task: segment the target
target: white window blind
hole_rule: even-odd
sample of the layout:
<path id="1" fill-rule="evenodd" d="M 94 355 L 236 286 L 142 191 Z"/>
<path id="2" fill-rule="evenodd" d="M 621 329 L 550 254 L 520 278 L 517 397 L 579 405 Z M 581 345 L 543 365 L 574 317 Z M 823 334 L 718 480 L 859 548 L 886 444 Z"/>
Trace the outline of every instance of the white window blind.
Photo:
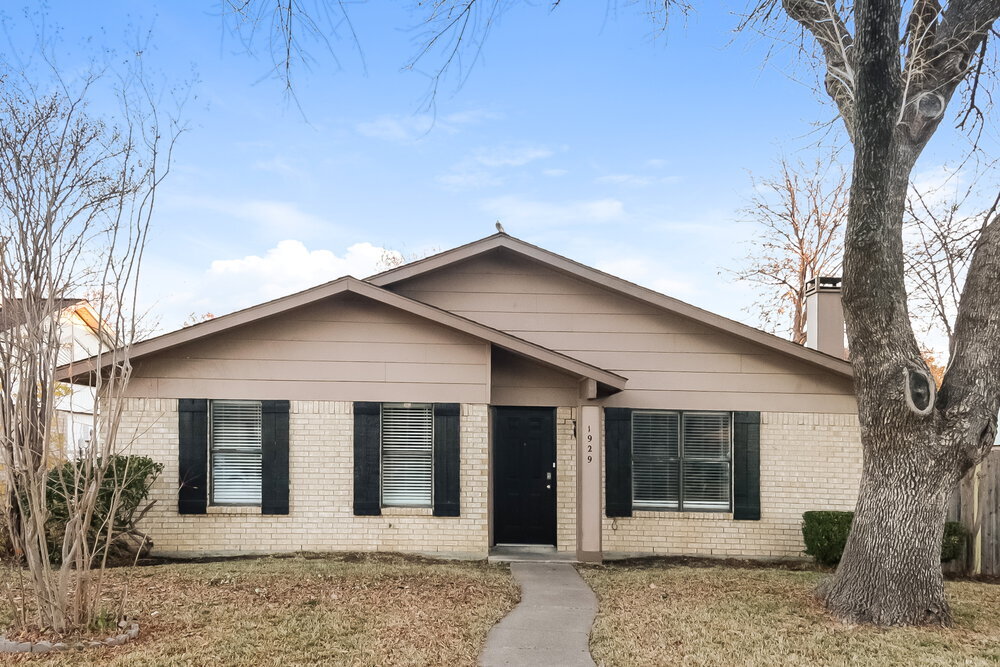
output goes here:
<path id="1" fill-rule="evenodd" d="M 725 510 L 729 508 L 730 492 L 730 464 L 729 457 L 731 438 L 730 431 L 731 417 L 729 413 L 696 412 L 683 414 L 683 455 L 684 459 L 683 482 L 683 502 L 685 508 Z"/>
<path id="2" fill-rule="evenodd" d="M 211 404 L 211 487 L 213 504 L 257 505 L 261 503 L 262 433 L 261 403 L 257 401 L 213 400 Z"/>
<path id="3" fill-rule="evenodd" d="M 432 502 L 433 470 L 433 407 L 425 404 L 387 404 L 382 404 L 381 421 L 381 435 L 382 455 L 381 460 L 382 504 L 386 506 L 430 506 Z"/>
<path id="4" fill-rule="evenodd" d="M 680 463 L 679 413 L 667 412 L 643 412 L 633 414 L 632 432 L 633 460 L 633 504 L 637 507 L 652 507 L 677 508 L 679 503 Z"/>
<path id="5" fill-rule="evenodd" d="M 697 412 L 635 411 L 632 416 L 632 463 L 633 505 L 638 508 L 663 509 L 726 510 L 730 508 L 731 484 L 731 414 L 718 412 Z"/>

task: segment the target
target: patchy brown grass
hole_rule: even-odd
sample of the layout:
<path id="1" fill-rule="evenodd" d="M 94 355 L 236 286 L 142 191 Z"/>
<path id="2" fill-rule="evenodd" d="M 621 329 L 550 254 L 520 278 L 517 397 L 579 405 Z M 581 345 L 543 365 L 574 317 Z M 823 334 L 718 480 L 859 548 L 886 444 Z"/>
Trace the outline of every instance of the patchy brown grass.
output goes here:
<path id="1" fill-rule="evenodd" d="M 490 627 L 515 605 L 519 594 L 507 568 L 480 563 L 436 561 L 381 554 L 350 554 L 320 558 L 277 558 L 153 566 L 109 571 L 110 580 L 119 591 L 129 579 L 129 609 L 141 626 L 141 638 L 124 646 L 36 656 L 5 657 L 10 664 L 123 666 L 128 665 L 474 665 Z M 0 610 L 0 628 L 9 620 Z"/>
<path id="2" fill-rule="evenodd" d="M 668 563 L 645 563 L 640 567 L 613 564 L 581 568 L 581 574 L 599 596 L 600 610 L 591 637 L 591 650 L 596 662 L 610 667 L 621 665 L 863 665 L 995 665 L 1000 662 L 1000 586 L 970 582 L 949 582 L 947 586 L 956 619 L 955 628 L 906 628 L 886 630 L 844 625 L 831 619 L 812 594 L 823 574 L 818 572 L 752 568 L 680 566 Z"/>

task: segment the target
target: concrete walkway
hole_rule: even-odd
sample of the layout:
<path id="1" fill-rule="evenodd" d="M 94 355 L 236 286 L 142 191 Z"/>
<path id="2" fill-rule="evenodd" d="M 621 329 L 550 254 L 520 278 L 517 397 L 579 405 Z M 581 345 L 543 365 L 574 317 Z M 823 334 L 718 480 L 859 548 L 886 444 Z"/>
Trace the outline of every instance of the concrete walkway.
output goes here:
<path id="1" fill-rule="evenodd" d="M 503 665 L 544 666 L 595 666 L 588 649 L 590 632 L 597 610 L 596 596 L 571 564 L 516 562 L 511 564 L 511 570 L 521 589 L 521 602 L 491 630 L 479 662 L 484 667 Z"/>

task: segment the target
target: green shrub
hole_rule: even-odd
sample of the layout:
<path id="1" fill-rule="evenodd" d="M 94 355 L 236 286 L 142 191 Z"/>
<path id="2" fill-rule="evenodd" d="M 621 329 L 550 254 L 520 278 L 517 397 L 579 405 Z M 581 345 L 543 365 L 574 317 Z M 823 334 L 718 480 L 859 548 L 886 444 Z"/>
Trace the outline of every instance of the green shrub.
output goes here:
<path id="1" fill-rule="evenodd" d="M 802 531 L 806 554 L 812 556 L 816 562 L 830 567 L 839 563 L 849 534 L 854 513 L 845 511 L 810 511 L 803 514 Z M 960 556 L 964 548 L 967 532 L 961 523 L 948 521 L 945 525 L 942 543 L 941 562 L 948 562 Z"/>
<path id="2" fill-rule="evenodd" d="M 94 513 L 87 532 L 88 543 L 95 562 L 103 557 L 107 548 L 109 560 L 113 562 L 126 560 L 138 552 L 148 551 L 147 538 L 136 530 L 136 524 L 153 504 L 146 502 L 150 487 L 164 467 L 147 457 L 115 455 L 109 464 L 99 487 Z M 51 563 L 61 563 L 66 526 L 71 513 L 70 500 L 84 489 L 86 476 L 94 474 L 84 460 L 61 464 L 48 473 L 46 502 L 48 511 L 46 526 Z M 107 540 L 109 522 L 112 538 L 109 545 Z M 116 488 L 120 490 L 115 502 Z"/>
<path id="3" fill-rule="evenodd" d="M 942 545 L 941 563 L 945 563 L 954 560 L 962 555 L 966 544 L 966 539 L 968 532 L 960 522 L 950 521 L 945 523 Z"/>
<path id="4" fill-rule="evenodd" d="M 812 556 L 817 563 L 829 566 L 836 565 L 840 560 L 850 529 L 854 512 L 838 511 L 808 511 L 803 514 L 802 531 L 806 554 Z"/>

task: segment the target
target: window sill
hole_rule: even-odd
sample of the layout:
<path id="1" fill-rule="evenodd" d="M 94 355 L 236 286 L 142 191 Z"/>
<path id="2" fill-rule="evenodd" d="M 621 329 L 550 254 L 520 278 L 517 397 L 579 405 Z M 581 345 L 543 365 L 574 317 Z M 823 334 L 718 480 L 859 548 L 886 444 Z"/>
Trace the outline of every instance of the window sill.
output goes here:
<path id="1" fill-rule="evenodd" d="M 206 509 L 206 513 L 210 515 L 260 515 L 262 508 L 258 505 L 249 506 L 227 505 L 209 505 Z"/>
<path id="2" fill-rule="evenodd" d="M 433 516 L 433 507 L 392 507 L 381 507 L 381 514 L 384 516 Z"/>

